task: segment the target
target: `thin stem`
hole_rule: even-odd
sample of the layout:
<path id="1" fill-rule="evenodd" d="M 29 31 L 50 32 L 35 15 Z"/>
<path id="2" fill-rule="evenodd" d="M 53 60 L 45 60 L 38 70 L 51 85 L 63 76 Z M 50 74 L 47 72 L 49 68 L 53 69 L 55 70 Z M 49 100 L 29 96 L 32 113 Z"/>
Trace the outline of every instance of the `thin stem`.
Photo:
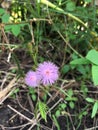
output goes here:
<path id="1" fill-rule="evenodd" d="M 76 53 L 79 57 L 83 58 L 83 56 L 76 51 L 69 43 L 63 36 L 60 31 L 57 31 L 66 44 L 69 46 L 72 51 Z"/>

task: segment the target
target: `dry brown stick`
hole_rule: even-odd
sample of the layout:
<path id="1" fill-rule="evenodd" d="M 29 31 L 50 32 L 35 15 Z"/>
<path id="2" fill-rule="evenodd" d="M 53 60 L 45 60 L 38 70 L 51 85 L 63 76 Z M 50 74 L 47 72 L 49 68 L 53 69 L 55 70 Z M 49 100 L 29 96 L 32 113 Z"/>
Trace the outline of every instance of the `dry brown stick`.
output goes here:
<path id="1" fill-rule="evenodd" d="M 9 97 L 10 97 L 13 92 L 14 92 L 15 88 L 12 88 L 10 92 L 4 97 L 1 99 L 0 100 L 0 104 L 1 104 Z"/>
<path id="2" fill-rule="evenodd" d="M 1 101 L 3 97 L 4 98 L 8 93 L 9 91 L 10 93 L 10 90 L 15 86 L 16 78 L 13 78 L 9 84 L 8 83 L 7 87 L 0 91 L 0 99 Z"/>
<path id="3" fill-rule="evenodd" d="M 7 105 L 8 107 L 9 108 L 16 113 L 28 121 L 33 123 L 36 123 L 35 119 L 34 122 L 33 121 L 33 120 L 27 117 L 21 113 L 19 112 L 15 109 L 9 105 Z"/>
<path id="4" fill-rule="evenodd" d="M 12 130 L 19 129 L 19 130 L 23 127 L 27 127 L 25 126 L 32 124 L 30 122 L 28 123 L 24 123 L 26 124 L 16 126 L 6 127 L 4 125 L 4 130 L 6 129 L 7 130 Z M 2 130 L 3 130 L 3 129 L 2 128 Z"/>

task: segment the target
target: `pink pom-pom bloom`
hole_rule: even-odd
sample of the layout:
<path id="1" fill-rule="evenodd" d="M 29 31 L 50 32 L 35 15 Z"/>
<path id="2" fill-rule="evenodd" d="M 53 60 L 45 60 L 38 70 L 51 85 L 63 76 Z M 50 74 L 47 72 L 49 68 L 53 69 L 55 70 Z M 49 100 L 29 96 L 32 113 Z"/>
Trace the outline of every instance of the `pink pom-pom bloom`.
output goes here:
<path id="1" fill-rule="evenodd" d="M 37 69 L 37 72 L 40 77 L 40 81 L 43 85 L 47 86 L 45 85 L 52 85 L 54 82 L 55 84 L 55 82 L 58 78 L 59 76 L 58 71 L 58 67 L 54 64 L 51 62 L 44 62 L 40 64 L 39 65 Z"/>
<path id="2" fill-rule="evenodd" d="M 36 72 L 35 72 L 31 70 L 28 72 L 27 73 L 25 77 L 25 83 L 29 86 L 33 87 L 37 87 L 39 84 L 39 78 L 37 77 L 39 77 Z"/>

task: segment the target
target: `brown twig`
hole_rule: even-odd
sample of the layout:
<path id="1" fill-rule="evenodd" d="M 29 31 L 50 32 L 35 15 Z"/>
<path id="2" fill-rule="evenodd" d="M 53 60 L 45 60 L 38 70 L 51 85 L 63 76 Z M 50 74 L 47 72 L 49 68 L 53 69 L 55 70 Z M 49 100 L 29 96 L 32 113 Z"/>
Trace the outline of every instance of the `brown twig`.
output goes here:
<path id="1" fill-rule="evenodd" d="M 0 91 L 0 101 L 8 94 L 11 89 L 15 86 L 16 78 L 13 78 L 9 84 L 8 83 L 7 87 Z"/>
<path id="2" fill-rule="evenodd" d="M 8 107 L 9 108 L 20 116 L 27 120 L 28 121 L 34 123 L 36 126 L 36 120 L 32 119 L 31 119 L 27 117 L 21 113 L 19 112 L 15 109 L 9 105 L 7 105 Z"/>

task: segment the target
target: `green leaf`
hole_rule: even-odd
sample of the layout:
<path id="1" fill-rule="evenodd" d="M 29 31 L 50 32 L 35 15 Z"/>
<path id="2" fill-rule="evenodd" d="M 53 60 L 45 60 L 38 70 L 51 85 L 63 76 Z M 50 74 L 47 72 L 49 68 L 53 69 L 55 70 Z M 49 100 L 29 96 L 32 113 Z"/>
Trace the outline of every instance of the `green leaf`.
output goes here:
<path id="1" fill-rule="evenodd" d="M 61 71 L 62 71 L 63 74 L 65 74 L 70 70 L 70 66 L 68 65 L 64 65 Z"/>
<path id="2" fill-rule="evenodd" d="M 47 100 L 47 94 L 44 94 L 42 98 L 44 102 L 45 101 Z"/>
<path id="3" fill-rule="evenodd" d="M 60 110 L 57 110 L 55 114 L 56 117 L 59 117 L 61 113 L 60 114 Z"/>
<path id="4" fill-rule="evenodd" d="M 71 89 L 70 88 L 67 92 L 70 97 L 73 95 L 73 90 Z"/>
<path id="5" fill-rule="evenodd" d="M 98 107 L 98 102 L 97 100 L 94 104 L 92 111 L 92 113 L 91 118 L 95 117 L 96 113 L 97 115 Z"/>
<path id="6" fill-rule="evenodd" d="M 92 65 L 92 78 L 95 86 L 98 85 L 98 66 L 94 65 Z"/>
<path id="7" fill-rule="evenodd" d="M 70 109 L 71 107 L 73 109 L 75 106 L 74 102 L 70 101 L 72 102 L 69 102 Z"/>
<path id="8" fill-rule="evenodd" d="M 12 25 L 7 25 L 3 27 L 5 28 L 4 29 L 7 31 L 11 29 L 12 27 Z"/>
<path id="9" fill-rule="evenodd" d="M 12 25 L 12 32 L 15 36 L 19 36 L 18 35 L 20 32 L 20 25 Z"/>
<path id="10" fill-rule="evenodd" d="M 47 105 L 44 103 L 40 101 L 39 101 L 38 105 L 39 103 L 39 110 L 42 118 L 46 121 L 47 121 L 46 118 L 47 112 L 46 114 L 47 110 Z"/>
<path id="11" fill-rule="evenodd" d="M 61 103 L 60 106 L 63 110 L 68 106 L 64 103 Z"/>
<path id="12" fill-rule="evenodd" d="M 4 14 L 5 12 L 5 10 L 1 8 L 0 9 L 0 15 Z"/>
<path id="13" fill-rule="evenodd" d="M 32 94 L 31 97 L 33 101 L 36 101 L 36 95 L 34 94 Z"/>
<path id="14" fill-rule="evenodd" d="M 29 87 L 29 94 L 33 95 L 33 93 L 34 95 L 36 91 L 35 90 L 33 87 Z"/>
<path id="15" fill-rule="evenodd" d="M 81 111 L 79 114 L 79 119 L 80 119 L 84 118 L 82 117 L 85 116 L 89 113 L 86 111 Z"/>
<path id="16" fill-rule="evenodd" d="M 90 62 L 85 58 L 80 58 L 76 59 L 70 62 L 70 64 L 74 65 L 73 64 L 75 65 L 84 64 L 89 64 Z"/>
<path id="17" fill-rule="evenodd" d="M 68 101 L 72 101 L 72 97 L 66 97 L 66 99 L 64 100 Z"/>
<path id="18" fill-rule="evenodd" d="M 24 23 L 20 24 L 21 27 L 28 26 L 29 26 L 29 23 Z"/>
<path id="19" fill-rule="evenodd" d="M 82 74 L 86 76 L 86 70 L 84 66 L 83 65 L 79 65 L 77 68 L 78 71 Z"/>
<path id="20" fill-rule="evenodd" d="M 19 92 L 19 88 L 16 88 L 14 91 L 15 94 Z"/>
<path id="21" fill-rule="evenodd" d="M 95 50 L 93 49 L 89 51 L 86 57 L 86 58 L 94 64 L 98 65 L 98 52 Z"/>
<path id="22" fill-rule="evenodd" d="M 86 101 L 92 103 L 94 102 L 94 99 L 92 98 L 86 98 Z"/>
<path id="23" fill-rule="evenodd" d="M 88 2 L 92 2 L 92 0 L 85 0 L 85 2 L 90 3 Z"/>
<path id="24" fill-rule="evenodd" d="M 66 5 L 66 10 L 70 11 L 74 11 L 76 7 L 75 4 L 76 3 L 72 1 L 68 1 L 68 3 Z"/>
<path id="25" fill-rule="evenodd" d="M 9 20 L 10 15 L 8 14 L 4 14 L 1 18 L 3 23 L 7 23 Z"/>
<path id="26" fill-rule="evenodd" d="M 16 88 L 11 94 L 10 96 L 14 98 L 16 97 L 15 93 L 16 95 L 19 91 L 19 88 Z"/>
<path id="27" fill-rule="evenodd" d="M 77 97 L 72 97 L 72 101 L 77 101 L 78 100 Z"/>
<path id="28" fill-rule="evenodd" d="M 57 128 L 57 130 L 61 130 L 58 122 L 56 117 L 53 115 L 53 120 Z"/>

